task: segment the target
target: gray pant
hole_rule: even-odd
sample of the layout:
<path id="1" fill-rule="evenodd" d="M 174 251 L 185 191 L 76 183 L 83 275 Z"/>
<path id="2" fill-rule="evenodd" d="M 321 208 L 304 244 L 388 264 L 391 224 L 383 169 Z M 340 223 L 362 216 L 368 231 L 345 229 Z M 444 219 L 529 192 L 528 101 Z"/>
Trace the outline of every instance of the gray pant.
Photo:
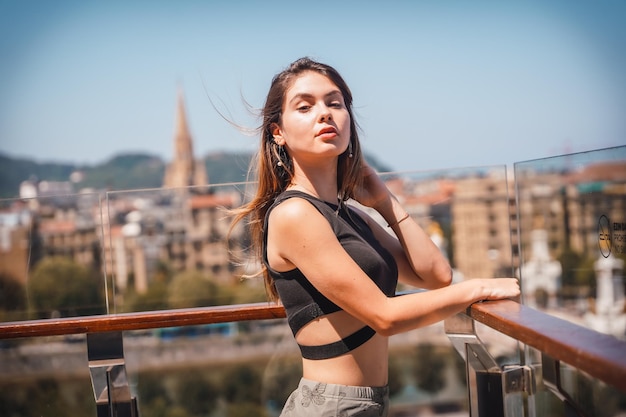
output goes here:
<path id="1" fill-rule="evenodd" d="M 322 383 L 302 378 L 297 389 L 289 397 L 284 407 L 280 417 L 349 417 L 353 416 L 362 417 L 383 417 L 387 416 L 389 405 L 389 394 L 388 387 L 371 387 L 349 386 Z"/>

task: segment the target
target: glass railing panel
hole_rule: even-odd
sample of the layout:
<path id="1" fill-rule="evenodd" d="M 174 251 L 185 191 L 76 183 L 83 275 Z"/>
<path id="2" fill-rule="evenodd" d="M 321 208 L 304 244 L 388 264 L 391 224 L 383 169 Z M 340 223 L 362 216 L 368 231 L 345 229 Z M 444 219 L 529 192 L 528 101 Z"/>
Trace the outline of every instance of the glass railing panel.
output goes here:
<path id="1" fill-rule="evenodd" d="M 0 322 L 100 314 L 106 313 L 107 294 L 103 271 L 101 209 L 102 195 L 97 193 L 42 196 L 0 200 Z"/>
<path id="2" fill-rule="evenodd" d="M 244 279 L 257 273 L 259 269 L 257 265 L 250 264 L 246 249 L 248 242 L 243 224 L 229 232 L 231 215 L 229 211 L 240 206 L 243 200 L 246 184 L 230 184 L 204 187 L 118 191 L 106 193 L 106 224 L 103 245 L 113 303 L 112 311 L 119 312 L 147 311 L 246 303 L 266 300 L 262 278 Z"/>
<path id="3" fill-rule="evenodd" d="M 226 324 L 220 328 L 205 329 L 201 332 L 176 333 L 144 332 L 126 333 L 124 341 L 132 391 L 137 396 L 141 415 L 160 415 L 178 410 L 178 415 L 193 416 L 218 415 L 265 416 L 277 415 L 276 410 L 282 406 L 292 387 L 296 386 L 301 375 L 301 367 L 297 348 L 289 331 L 282 322 L 268 321 L 259 321 L 254 323 Z"/>
<path id="4" fill-rule="evenodd" d="M 520 265 L 518 271 L 521 280 L 524 304 L 622 340 L 626 339 L 626 314 L 624 294 L 624 270 L 626 231 L 626 146 L 618 147 L 518 163 L 514 165 L 520 250 Z M 626 410 L 626 394 L 583 374 L 567 364 L 562 364 L 558 370 L 562 393 L 554 394 L 546 384 L 539 384 L 534 406 L 543 413 L 559 412 L 570 403 L 588 415 L 599 416 L 614 416 Z M 542 370 L 540 353 L 528 348 L 525 361 Z"/>
<path id="5" fill-rule="evenodd" d="M 626 254 L 626 146 L 557 157 L 516 163 L 515 172 L 521 259 L 519 272 L 521 279 L 525 304 L 562 316 L 574 322 L 623 339 L 626 334 L 626 318 L 624 292 L 624 261 Z"/>
<path id="6" fill-rule="evenodd" d="M 518 261 L 514 238 L 517 225 L 512 204 L 513 186 L 512 178 L 508 177 L 506 166 L 487 166 L 383 174 L 382 177 L 410 214 L 431 237 L 448 259 L 453 269 L 453 281 L 457 282 L 466 279 L 512 277 Z M 477 323 L 476 328 L 479 337 L 493 350 L 492 354 L 501 366 L 509 364 L 519 364 L 520 360 L 517 341 Z M 440 331 L 441 322 L 435 326 Z"/>

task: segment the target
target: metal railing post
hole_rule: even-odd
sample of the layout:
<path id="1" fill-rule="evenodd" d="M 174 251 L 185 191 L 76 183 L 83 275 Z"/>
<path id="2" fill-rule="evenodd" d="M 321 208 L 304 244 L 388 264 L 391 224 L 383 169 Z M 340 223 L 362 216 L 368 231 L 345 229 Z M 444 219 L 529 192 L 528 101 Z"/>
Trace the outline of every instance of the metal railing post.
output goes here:
<path id="1" fill-rule="evenodd" d="M 97 417 L 139 417 L 136 398 L 131 396 L 125 365 L 122 332 L 105 332 L 101 333 L 87 333 L 87 344 L 89 367 L 97 410 Z"/>
<path id="2" fill-rule="evenodd" d="M 476 334 L 474 322 L 468 315 L 462 313 L 445 320 L 444 326 L 446 333 L 452 344 L 465 361 L 468 390 L 470 413 L 470 417 L 523 417 L 527 415 L 524 411 L 525 397 L 534 395 L 535 389 L 535 380 L 532 368 L 520 365 L 511 365 L 501 368 L 487 350 Z"/>

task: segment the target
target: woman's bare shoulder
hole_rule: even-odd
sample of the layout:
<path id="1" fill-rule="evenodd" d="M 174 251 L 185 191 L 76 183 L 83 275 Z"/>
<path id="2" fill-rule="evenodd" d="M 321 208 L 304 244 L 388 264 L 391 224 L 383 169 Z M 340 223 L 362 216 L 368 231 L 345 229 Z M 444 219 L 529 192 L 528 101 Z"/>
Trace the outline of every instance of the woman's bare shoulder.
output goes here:
<path id="1" fill-rule="evenodd" d="M 307 215 L 312 211 L 317 211 L 312 204 L 301 197 L 294 196 L 284 200 L 274 207 L 269 216 L 299 220 L 298 219 L 299 217 Z"/>
<path id="2" fill-rule="evenodd" d="M 295 228 L 301 229 L 306 228 L 312 224 L 320 225 L 318 222 L 327 222 L 322 215 L 312 203 L 303 198 L 294 196 L 283 201 L 273 209 L 269 216 L 269 227 L 276 227 L 280 229 L 286 228 L 292 230 Z"/>

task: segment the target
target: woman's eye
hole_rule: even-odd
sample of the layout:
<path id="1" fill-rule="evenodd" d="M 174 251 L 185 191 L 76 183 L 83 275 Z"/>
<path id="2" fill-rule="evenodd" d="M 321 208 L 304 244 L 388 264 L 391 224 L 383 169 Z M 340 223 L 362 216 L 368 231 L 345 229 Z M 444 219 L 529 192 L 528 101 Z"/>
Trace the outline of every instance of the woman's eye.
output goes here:
<path id="1" fill-rule="evenodd" d="M 342 108 L 343 106 L 341 102 L 335 101 L 329 104 L 330 107 L 337 108 Z"/>
<path id="2" fill-rule="evenodd" d="M 308 105 L 302 105 L 297 107 L 297 110 L 301 112 L 305 112 L 309 110 L 312 107 Z"/>

